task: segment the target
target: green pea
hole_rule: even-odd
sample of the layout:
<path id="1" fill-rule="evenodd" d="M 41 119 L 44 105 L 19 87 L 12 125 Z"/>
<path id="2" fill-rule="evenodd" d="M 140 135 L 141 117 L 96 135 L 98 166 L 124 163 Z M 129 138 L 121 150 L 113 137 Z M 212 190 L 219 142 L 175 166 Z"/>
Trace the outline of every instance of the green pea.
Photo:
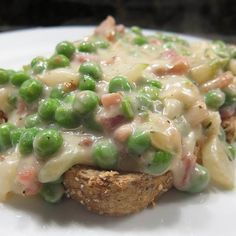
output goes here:
<path id="1" fill-rule="evenodd" d="M 66 67 L 70 65 L 70 61 L 69 60 L 66 56 L 62 55 L 56 55 L 52 56 L 50 59 L 49 57 L 48 64 L 49 69 L 53 69 L 57 68 Z"/>
<path id="2" fill-rule="evenodd" d="M 105 49 L 109 47 L 109 43 L 107 41 L 100 39 L 95 41 L 94 40 L 95 47 L 98 48 Z"/>
<path id="3" fill-rule="evenodd" d="M 134 27 L 131 27 L 131 31 L 136 34 L 138 35 L 142 35 L 142 31 L 140 27 L 136 26 L 132 26 Z"/>
<path id="4" fill-rule="evenodd" d="M 62 41 L 64 42 L 59 42 L 61 43 L 57 44 L 56 49 L 57 54 L 60 54 L 65 56 L 69 58 L 71 58 L 73 54 L 74 54 L 76 49 L 73 43 L 72 43 L 68 41 Z"/>
<path id="5" fill-rule="evenodd" d="M 10 132 L 15 128 L 12 124 L 8 123 L 4 123 L 0 125 L 0 151 L 4 151 L 11 147 L 11 141 Z"/>
<path id="6" fill-rule="evenodd" d="M 83 116 L 83 126 L 90 130 L 95 131 L 99 131 L 99 132 L 103 130 L 101 125 L 96 121 L 96 115 L 92 112 L 90 113 L 86 114 L 88 115 Z"/>
<path id="7" fill-rule="evenodd" d="M 131 86 L 127 79 L 128 78 L 126 78 L 122 76 L 117 76 L 113 77 L 109 83 L 109 92 L 111 93 L 121 91 L 131 91 Z"/>
<path id="8" fill-rule="evenodd" d="M 210 178 L 208 171 L 206 168 L 198 164 L 196 164 L 196 165 L 190 179 L 190 183 L 189 185 L 184 191 L 192 193 L 202 192 L 208 185 Z"/>
<path id="9" fill-rule="evenodd" d="M 205 101 L 207 106 L 214 109 L 217 109 L 223 105 L 225 101 L 225 94 L 219 89 L 215 89 L 217 90 L 212 90 L 205 94 Z"/>
<path id="10" fill-rule="evenodd" d="M 49 98 L 46 100 L 45 100 L 39 105 L 38 112 L 39 117 L 43 119 L 44 120 L 51 121 L 49 120 L 54 120 L 54 118 L 55 112 L 57 108 L 60 104 L 58 100 L 57 99 Z"/>
<path id="11" fill-rule="evenodd" d="M 36 154 L 43 159 L 47 159 L 48 157 L 49 156 L 55 153 L 59 150 L 62 145 L 63 141 L 63 139 L 61 135 L 57 130 L 53 129 L 46 129 L 48 130 L 43 130 L 38 133 L 35 138 L 33 143 L 33 147 Z"/>
<path id="12" fill-rule="evenodd" d="M 41 56 L 39 56 L 35 57 L 31 62 L 30 65 L 32 68 L 39 62 L 45 61 L 46 59 L 45 58 Z"/>
<path id="13" fill-rule="evenodd" d="M 160 89 L 162 87 L 162 83 L 160 81 L 156 80 L 149 80 L 148 79 L 147 84 L 155 87 Z"/>
<path id="14" fill-rule="evenodd" d="M 91 76 L 94 80 L 98 80 L 101 79 L 102 75 L 102 71 L 100 66 L 99 65 L 99 64 L 92 62 L 86 62 L 82 64 L 81 63 L 79 70 L 79 72 L 83 75 L 87 75 Z"/>
<path id="15" fill-rule="evenodd" d="M 79 124 L 79 119 L 74 112 L 70 106 L 59 106 L 56 110 L 55 115 L 55 119 L 57 123 L 61 126 L 65 128 L 74 128 L 78 126 Z"/>
<path id="16" fill-rule="evenodd" d="M 140 155 L 141 154 L 143 153 L 150 147 L 151 143 L 149 135 L 149 133 L 144 131 L 137 130 L 137 131 L 133 132 L 135 133 L 131 135 L 128 140 L 128 148 L 129 152 Z"/>
<path id="17" fill-rule="evenodd" d="M 19 145 L 19 150 L 22 155 L 30 154 L 33 150 L 33 141 L 36 135 L 39 131 L 39 129 L 37 128 L 28 128 L 30 129 L 26 129 L 22 135 L 20 136 Z"/>
<path id="18" fill-rule="evenodd" d="M 127 97 L 123 99 L 121 104 L 121 108 L 122 112 L 126 118 L 131 119 L 135 118 L 134 117 L 134 113 L 132 105 L 129 99 L 127 98 L 129 97 Z"/>
<path id="19" fill-rule="evenodd" d="M 50 203 L 56 203 L 60 201 L 64 194 L 64 189 L 62 185 L 61 184 L 49 183 L 45 183 L 47 184 L 43 184 L 43 186 L 40 192 L 40 194 L 43 198 L 46 201 Z"/>
<path id="20" fill-rule="evenodd" d="M 67 94 L 63 100 L 64 103 L 71 104 L 74 102 L 76 95 L 75 97 L 75 93 L 70 93 L 68 94 Z"/>
<path id="21" fill-rule="evenodd" d="M 7 71 L 8 70 L 0 69 L 0 85 L 3 84 L 4 84 L 8 83 L 9 79 L 9 75 Z"/>
<path id="22" fill-rule="evenodd" d="M 45 59 L 44 61 L 38 61 L 32 68 L 34 74 L 39 74 L 46 70 L 48 67 L 48 63 Z"/>
<path id="23" fill-rule="evenodd" d="M 63 89 L 55 87 L 54 89 L 53 87 L 50 93 L 50 98 L 59 99 L 60 100 L 64 98 L 66 93 L 65 92 Z"/>
<path id="24" fill-rule="evenodd" d="M 38 99 L 42 93 L 43 89 L 43 86 L 41 82 L 37 80 L 31 79 L 30 79 L 26 81 L 21 85 L 19 92 L 20 95 L 26 102 L 30 103 Z"/>
<path id="25" fill-rule="evenodd" d="M 40 125 L 41 123 L 41 121 L 38 115 L 39 114 L 31 114 L 33 115 L 28 115 L 25 119 L 25 127 L 28 128 L 32 128 Z"/>
<path id="26" fill-rule="evenodd" d="M 82 90 L 88 90 L 95 91 L 96 86 L 96 82 L 95 81 L 91 76 L 87 75 L 82 75 L 84 76 L 81 76 L 79 85 L 79 89 Z"/>
<path id="27" fill-rule="evenodd" d="M 138 111 L 142 111 L 153 110 L 153 102 L 148 95 L 141 93 L 139 94 L 137 94 L 136 98 L 138 102 L 137 101 L 138 106 L 138 108 L 137 106 Z"/>
<path id="28" fill-rule="evenodd" d="M 158 151 L 154 154 L 152 159 L 151 160 L 148 164 L 148 165 L 145 170 L 146 173 L 152 174 L 156 175 L 155 174 L 159 175 L 164 173 L 169 167 L 172 161 L 172 155 L 168 152 L 160 150 L 161 151 Z"/>
<path id="29" fill-rule="evenodd" d="M 11 130 L 10 134 L 12 146 L 16 146 L 19 142 L 22 134 L 25 132 L 25 128 L 19 128 Z"/>
<path id="30" fill-rule="evenodd" d="M 94 161 L 97 166 L 103 169 L 111 169 L 116 167 L 118 159 L 118 154 L 116 146 L 113 144 L 111 140 L 99 140 L 93 145 L 92 150 L 92 157 Z"/>
<path id="31" fill-rule="evenodd" d="M 78 48 L 79 51 L 82 52 L 91 53 L 95 53 L 96 51 L 96 45 L 95 47 L 94 43 L 85 41 L 83 42 L 81 42 Z"/>
<path id="32" fill-rule="evenodd" d="M 99 100 L 99 99 L 96 93 L 88 90 L 85 90 L 81 92 L 77 93 L 75 99 L 73 103 L 73 107 L 74 111 L 75 111 L 82 115 L 88 113 L 92 111 L 98 106 Z"/>
<path id="33" fill-rule="evenodd" d="M 18 71 L 20 72 L 15 72 L 11 77 L 11 83 L 14 85 L 19 87 L 20 86 L 27 80 L 31 79 L 30 75 L 29 75 L 22 71 Z"/>
<path id="34" fill-rule="evenodd" d="M 153 100 L 157 100 L 159 98 L 159 94 L 160 90 L 158 88 L 151 85 L 147 85 L 145 86 L 141 89 L 140 89 L 139 93 L 140 92 L 146 95 L 151 99 Z"/>
<path id="35" fill-rule="evenodd" d="M 133 39 L 133 43 L 139 46 L 141 46 L 147 44 L 148 42 L 147 38 L 143 36 L 139 35 L 138 35 Z"/>

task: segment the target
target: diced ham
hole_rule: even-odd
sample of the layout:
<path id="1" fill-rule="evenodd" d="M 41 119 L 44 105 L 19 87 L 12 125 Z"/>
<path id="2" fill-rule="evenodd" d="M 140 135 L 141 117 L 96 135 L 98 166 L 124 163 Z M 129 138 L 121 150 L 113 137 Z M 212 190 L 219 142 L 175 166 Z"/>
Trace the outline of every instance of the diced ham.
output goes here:
<path id="1" fill-rule="evenodd" d="M 16 181 L 21 185 L 22 185 L 22 194 L 28 196 L 35 195 L 39 192 L 41 187 L 41 183 L 38 181 L 37 176 L 38 171 L 34 166 L 29 167 L 29 168 L 21 170 L 17 173 Z"/>
<path id="2" fill-rule="evenodd" d="M 117 141 L 121 142 L 125 142 L 128 139 L 132 132 L 132 128 L 130 124 L 127 124 L 123 125 L 117 128 L 114 132 L 114 137 Z"/>
<path id="3" fill-rule="evenodd" d="M 189 71 L 189 64 L 186 58 L 182 56 L 177 54 L 176 51 L 172 50 L 167 50 L 162 53 L 162 57 L 169 62 L 165 65 L 153 65 L 152 67 L 152 71 L 155 75 L 159 76 L 168 75 L 183 75 L 188 73 Z"/>
<path id="4" fill-rule="evenodd" d="M 113 117 L 99 117 L 101 118 L 97 121 L 105 128 L 103 129 L 114 129 L 118 126 L 124 123 L 126 120 L 124 116 L 120 114 L 121 115 L 117 115 Z"/>
<path id="5" fill-rule="evenodd" d="M 93 139 L 90 137 L 85 137 L 80 141 L 79 145 L 82 146 L 88 147 L 92 145 L 93 143 Z"/>
<path id="6" fill-rule="evenodd" d="M 112 42 L 115 41 L 116 32 L 120 33 L 118 34 L 123 34 L 125 32 L 125 28 L 124 25 L 116 25 L 115 19 L 113 17 L 109 16 L 95 29 L 95 35 L 103 36 L 104 37 L 108 40 Z"/>
<path id="7" fill-rule="evenodd" d="M 233 82 L 234 77 L 232 73 L 233 72 L 228 71 L 218 76 L 216 79 L 212 80 L 209 81 L 200 86 L 200 90 L 203 92 L 207 92 L 214 89 L 221 89 L 226 87 Z"/>
<path id="8" fill-rule="evenodd" d="M 108 93 L 110 94 L 106 94 L 102 95 L 101 100 L 101 102 L 104 107 L 108 107 L 114 105 L 120 104 L 121 100 L 122 97 L 120 93 Z"/>
<path id="9" fill-rule="evenodd" d="M 115 27 L 116 31 L 117 32 L 121 34 L 124 34 L 125 30 L 125 26 L 122 24 L 120 24 Z"/>
<path id="10" fill-rule="evenodd" d="M 77 53 L 73 56 L 72 61 L 73 62 L 82 63 L 90 61 L 97 62 L 99 61 L 99 59 L 98 55 L 92 54 Z"/>
<path id="11" fill-rule="evenodd" d="M 228 106 L 220 108 L 219 112 L 220 112 L 221 119 L 223 120 L 228 119 L 233 116 L 234 116 L 236 109 L 235 111 L 235 107 L 234 105 L 232 106 Z"/>
<path id="12" fill-rule="evenodd" d="M 108 16 L 105 20 L 101 22 L 101 23 L 95 30 L 95 34 L 98 35 L 105 36 L 105 37 L 111 32 L 115 30 L 116 23 L 114 18 L 112 16 Z"/>

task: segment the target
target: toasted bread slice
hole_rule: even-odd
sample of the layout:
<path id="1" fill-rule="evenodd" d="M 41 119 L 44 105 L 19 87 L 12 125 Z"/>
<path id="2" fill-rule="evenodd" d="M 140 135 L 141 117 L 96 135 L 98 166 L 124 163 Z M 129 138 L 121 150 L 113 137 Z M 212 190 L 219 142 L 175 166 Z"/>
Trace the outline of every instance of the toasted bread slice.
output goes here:
<path id="1" fill-rule="evenodd" d="M 154 203 L 161 195 L 172 187 L 173 181 L 172 173 L 168 172 L 161 176 L 153 176 L 141 173 L 125 173 L 114 171 L 110 171 L 96 170 L 89 167 L 83 167 L 79 165 L 75 166 L 65 173 L 64 178 L 64 185 L 66 189 L 67 196 L 78 201 L 90 210 L 99 214 L 105 214 L 113 216 L 121 216 L 137 212 L 145 208 L 149 205 Z"/>

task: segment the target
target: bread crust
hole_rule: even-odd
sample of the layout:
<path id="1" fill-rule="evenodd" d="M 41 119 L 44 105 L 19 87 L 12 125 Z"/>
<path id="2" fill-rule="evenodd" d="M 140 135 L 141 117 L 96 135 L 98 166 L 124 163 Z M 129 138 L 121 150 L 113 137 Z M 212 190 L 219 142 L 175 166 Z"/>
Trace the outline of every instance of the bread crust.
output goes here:
<path id="1" fill-rule="evenodd" d="M 137 212 L 145 208 L 150 205 L 155 203 L 163 193 L 167 192 L 173 186 L 173 178 L 171 172 L 168 172 L 161 176 L 156 176 L 140 173 L 127 173 L 115 171 L 108 171 L 98 170 L 87 167 L 76 165 L 66 172 L 64 176 L 64 185 L 66 190 L 67 196 L 77 201 L 86 206 L 88 210 L 92 211 L 99 214 L 104 214 L 112 216 L 121 216 Z"/>

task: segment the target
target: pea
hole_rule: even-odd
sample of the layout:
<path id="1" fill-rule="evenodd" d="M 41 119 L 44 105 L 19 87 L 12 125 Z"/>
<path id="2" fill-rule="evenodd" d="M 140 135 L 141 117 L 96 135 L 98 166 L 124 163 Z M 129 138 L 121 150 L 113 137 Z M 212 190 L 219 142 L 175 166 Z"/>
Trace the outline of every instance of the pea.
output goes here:
<path id="1" fill-rule="evenodd" d="M 217 109 L 223 105 L 225 101 L 225 94 L 219 89 L 215 89 L 217 90 L 212 90 L 205 94 L 205 101 L 207 106 L 214 109 Z"/>
<path id="2" fill-rule="evenodd" d="M 109 47 L 109 43 L 107 41 L 100 39 L 95 41 L 94 40 L 95 47 L 98 48 L 105 49 Z"/>
<path id="3" fill-rule="evenodd" d="M 84 116 L 83 123 L 84 126 L 88 129 L 94 131 L 102 131 L 102 127 L 96 120 L 95 115 L 92 111 L 92 113 L 88 113 L 88 114 Z"/>
<path id="4" fill-rule="evenodd" d="M 33 143 L 33 147 L 36 154 L 43 159 L 47 159 L 48 157 L 49 156 L 55 153 L 59 150 L 62 145 L 63 141 L 63 139 L 61 135 L 57 130 L 53 129 L 46 129 L 48 130 L 43 130 L 38 133 L 35 138 Z"/>
<path id="5" fill-rule="evenodd" d="M 22 135 L 20 136 L 19 145 L 19 150 L 22 155 L 30 154 L 33 150 L 33 141 L 36 135 L 39 131 L 39 129 L 37 128 L 28 128 L 30 129 L 26 129 Z"/>
<path id="6" fill-rule="evenodd" d="M 135 133 L 131 135 L 128 140 L 128 148 L 129 152 L 140 155 L 141 154 L 143 153 L 150 147 L 151 143 L 150 138 L 148 132 L 138 130 L 134 132 Z"/>
<path id="7" fill-rule="evenodd" d="M 39 105 L 38 112 L 39 117 L 43 119 L 44 120 L 51 121 L 49 120 L 54 120 L 54 118 L 55 112 L 57 108 L 60 104 L 58 100 L 57 99 L 49 98 L 46 100 L 45 100 Z"/>
<path id="8" fill-rule="evenodd" d="M 152 100 L 157 100 L 159 97 L 159 90 L 158 88 L 151 85 L 147 85 L 145 86 L 141 89 L 140 89 L 139 93 L 140 92 L 144 94 L 146 94 L 146 96 L 147 96 Z"/>
<path id="9" fill-rule="evenodd" d="M 91 53 L 95 53 L 96 51 L 96 45 L 95 47 L 94 43 L 85 41 L 83 42 L 81 42 L 78 48 L 79 51 L 82 52 Z"/>
<path id="10" fill-rule="evenodd" d="M 30 66 L 33 68 L 38 62 L 45 61 L 45 58 L 41 56 L 38 56 L 36 57 L 31 61 Z"/>
<path id="11" fill-rule="evenodd" d="M 8 83 L 9 79 L 9 75 L 7 71 L 8 70 L 0 69 L 0 85 L 3 84 L 4 84 Z"/>
<path id="12" fill-rule="evenodd" d="M 16 146 L 19 142 L 22 134 L 25 132 L 25 128 L 19 128 L 11 130 L 10 134 L 12 146 Z"/>
<path id="13" fill-rule="evenodd" d="M 73 54 L 74 54 L 76 49 L 73 43 L 72 43 L 68 41 L 62 41 L 64 42 L 59 42 L 61 43 L 57 44 L 56 49 L 57 54 L 60 54 L 66 56 L 67 58 L 71 58 Z"/>
<path id="14" fill-rule="evenodd" d="M 73 103 L 73 107 L 74 111 L 75 111 L 82 115 L 88 113 L 92 111 L 98 106 L 99 100 L 99 99 L 96 93 L 88 90 L 83 90 L 85 91 L 80 92 L 77 94 Z"/>
<path id="15" fill-rule="evenodd" d="M 92 62 L 86 62 L 82 64 L 81 63 L 79 70 L 79 72 L 83 75 L 87 75 L 91 76 L 94 80 L 98 80 L 101 79 L 102 75 L 102 71 L 100 66 L 99 65 L 99 64 Z"/>
<path id="16" fill-rule="evenodd" d="M 12 124 L 8 123 L 4 123 L 0 125 L 0 151 L 4 151 L 11 147 L 11 143 L 10 132 L 15 128 Z"/>
<path id="17" fill-rule="evenodd" d="M 162 83 L 160 81 L 156 80 L 150 80 L 146 82 L 148 83 L 147 84 L 155 87 L 160 89 L 162 87 Z"/>
<path id="18" fill-rule="evenodd" d="M 142 35 L 142 31 L 140 27 L 136 26 L 132 26 L 134 27 L 131 27 L 131 31 L 136 34 L 138 35 Z"/>
<path id="19" fill-rule="evenodd" d="M 148 42 L 147 38 L 143 36 L 139 35 L 138 35 L 133 39 L 133 43 L 136 45 L 141 46 L 147 44 Z"/>
<path id="20" fill-rule="evenodd" d="M 16 86 L 18 87 L 22 85 L 22 83 L 26 81 L 27 80 L 31 79 L 30 75 L 29 75 L 22 71 L 18 71 L 20 72 L 15 72 L 11 77 L 11 83 Z"/>
<path id="21" fill-rule="evenodd" d="M 64 98 L 66 93 L 65 92 L 63 89 L 55 87 L 54 89 L 53 87 L 50 93 L 50 98 L 59 99 L 60 100 Z"/>
<path id="22" fill-rule="evenodd" d="M 153 102 L 148 95 L 141 93 L 142 94 L 137 94 L 136 98 L 138 102 L 137 101 L 138 107 L 138 111 L 142 111 L 153 110 Z"/>
<path id="23" fill-rule="evenodd" d="M 113 77 L 109 83 L 109 92 L 111 93 L 119 91 L 131 91 L 131 86 L 127 79 L 128 78 L 126 78 L 122 76 L 117 76 Z"/>
<path id="24" fill-rule="evenodd" d="M 64 103 L 71 104 L 74 102 L 75 98 L 75 93 L 71 93 L 67 94 L 63 100 Z"/>
<path id="25" fill-rule="evenodd" d="M 96 86 L 96 82 L 95 81 L 91 76 L 87 75 L 82 75 L 84 76 L 81 76 L 79 85 L 79 89 L 82 90 L 88 90 L 95 91 Z"/>
<path id="26" fill-rule="evenodd" d="M 128 98 L 129 97 L 127 97 L 123 99 L 121 104 L 121 108 L 122 112 L 126 118 L 131 119 L 135 118 L 134 117 L 134 113 L 131 102 L 130 101 Z"/>
<path id="27" fill-rule="evenodd" d="M 202 192 L 208 185 L 210 178 L 208 171 L 206 168 L 198 164 L 196 164 L 196 165 L 190 179 L 190 183 L 188 187 L 184 190 L 187 192 L 193 193 Z"/>
<path id="28" fill-rule="evenodd" d="M 46 201 L 50 203 L 56 203 L 60 201 L 64 194 L 64 189 L 62 185 L 61 184 L 49 183 L 45 183 L 47 184 L 43 184 L 43 186 L 40 192 L 40 194 L 43 198 Z"/>
<path id="29" fill-rule="evenodd" d="M 168 152 L 160 150 L 161 151 L 157 151 L 153 156 L 153 157 L 145 170 L 146 173 L 152 174 L 156 175 L 155 174 L 159 175 L 165 172 L 169 167 L 172 161 L 172 155 Z"/>
<path id="30" fill-rule="evenodd" d="M 66 56 L 62 55 L 56 55 L 52 56 L 50 59 L 49 57 L 48 64 L 49 69 L 53 69 L 58 68 L 65 67 L 69 66 L 70 62 L 68 58 Z"/>
<path id="31" fill-rule="evenodd" d="M 59 106 L 56 110 L 55 115 L 55 119 L 57 123 L 61 126 L 65 128 L 73 128 L 77 127 L 79 123 L 79 119 L 74 112 L 70 106 Z"/>
<path id="32" fill-rule="evenodd" d="M 26 81 L 21 85 L 19 92 L 20 95 L 26 102 L 30 103 L 38 99 L 42 93 L 43 89 L 43 86 L 41 82 L 37 80 L 31 79 L 30 79 Z"/>
<path id="33" fill-rule="evenodd" d="M 42 123 L 41 122 L 41 121 L 38 115 L 39 114 L 31 114 L 33 115 L 28 115 L 25 120 L 25 127 L 28 128 L 32 128 L 37 126 Z"/>
<path id="34" fill-rule="evenodd" d="M 43 61 L 38 61 L 32 68 L 34 74 L 39 74 L 46 70 L 48 66 L 48 62 L 45 60 Z"/>
<path id="35" fill-rule="evenodd" d="M 111 140 L 99 140 L 93 145 L 92 150 L 92 157 L 94 161 L 97 166 L 103 169 L 111 169 L 116 167 L 118 159 L 118 154 L 116 146 L 113 144 Z"/>

